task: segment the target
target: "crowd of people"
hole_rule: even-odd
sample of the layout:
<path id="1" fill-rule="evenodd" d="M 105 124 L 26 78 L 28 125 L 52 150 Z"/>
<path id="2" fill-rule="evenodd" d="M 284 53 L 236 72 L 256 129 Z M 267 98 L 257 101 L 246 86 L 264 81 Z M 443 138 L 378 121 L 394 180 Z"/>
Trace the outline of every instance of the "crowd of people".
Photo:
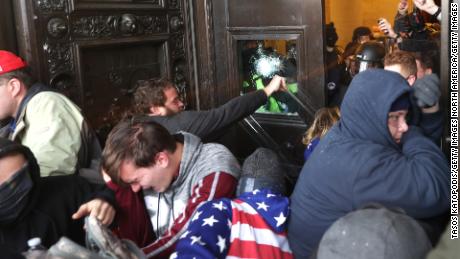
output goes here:
<path id="1" fill-rule="evenodd" d="M 144 258 L 414 258 L 453 258 L 459 248 L 446 232 L 450 202 L 450 167 L 439 146 L 444 124 L 435 57 L 437 50 L 427 32 L 413 22 L 405 0 L 400 0 L 393 28 L 387 19 L 379 19 L 379 27 L 391 44 L 390 48 L 375 40 L 367 27 L 358 27 L 344 53 L 335 45 L 338 37 L 333 24 L 326 25 L 325 72 L 328 107 L 319 109 L 303 140 L 305 147 L 305 162 L 293 191 L 289 198 L 277 152 L 260 147 L 241 164 L 224 145 L 209 142 L 232 125 L 264 105 L 274 93 L 287 90 L 286 78 L 276 75 L 261 89 L 236 97 L 220 107 L 205 111 L 186 110 L 174 84 L 165 78 L 140 81 L 134 95 L 134 115 L 123 119 L 111 131 L 102 147 L 78 107 L 65 96 L 35 81 L 24 60 L 11 52 L 0 50 L 0 120 L 4 126 L 0 131 L 0 251 L 4 256 L 17 258 L 32 245 L 31 238 L 39 237 L 50 258 L 74 251 L 92 250 L 82 253 L 93 258 L 123 257 Z M 414 6 L 440 20 L 440 8 L 431 0 L 414 0 Z M 102 232 L 87 234 L 84 227 L 86 215 L 100 224 Z M 414 49 L 405 40 L 428 41 Z M 87 225 L 88 233 L 95 227 Z M 61 241 L 64 236 L 72 241 Z"/>

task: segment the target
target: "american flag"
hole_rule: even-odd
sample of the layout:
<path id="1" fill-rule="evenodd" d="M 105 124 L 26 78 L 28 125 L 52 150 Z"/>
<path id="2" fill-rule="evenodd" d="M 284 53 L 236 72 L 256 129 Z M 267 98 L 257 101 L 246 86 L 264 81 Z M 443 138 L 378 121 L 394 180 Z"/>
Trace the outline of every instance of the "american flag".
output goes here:
<path id="1" fill-rule="evenodd" d="M 194 214 L 186 232 L 182 235 L 176 247 L 176 252 L 172 254 L 170 258 L 251 258 L 293 258 L 287 239 L 286 228 L 286 221 L 289 214 L 289 203 L 288 198 L 274 193 L 266 189 L 241 194 L 239 198 L 232 200 L 224 198 L 207 202 L 200 206 Z"/>

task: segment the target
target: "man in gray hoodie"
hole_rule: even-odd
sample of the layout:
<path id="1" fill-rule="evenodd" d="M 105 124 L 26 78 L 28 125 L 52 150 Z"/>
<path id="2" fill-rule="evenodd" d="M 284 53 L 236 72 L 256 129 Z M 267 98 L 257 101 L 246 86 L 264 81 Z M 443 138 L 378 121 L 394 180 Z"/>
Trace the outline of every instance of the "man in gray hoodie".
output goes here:
<path id="1" fill-rule="evenodd" d="M 138 246 L 143 247 L 143 251 L 149 258 L 154 257 L 165 258 L 173 251 L 178 240 L 185 232 L 187 226 L 192 219 L 192 215 L 199 205 L 212 199 L 226 197 L 233 198 L 240 172 L 240 167 L 237 161 L 230 151 L 220 144 L 202 144 L 199 138 L 191 134 L 183 132 L 172 136 L 163 126 L 144 117 L 139 117 L 123 121 L 116 126 L 109 135 L 103 153 L 102 166 L 105 172 L 110 176 L 111 180 L 108 184 L 116 193 L 116 197 L 119 207 L 117 218 L 117 232 L 120 237 L 133 240 Z"/>

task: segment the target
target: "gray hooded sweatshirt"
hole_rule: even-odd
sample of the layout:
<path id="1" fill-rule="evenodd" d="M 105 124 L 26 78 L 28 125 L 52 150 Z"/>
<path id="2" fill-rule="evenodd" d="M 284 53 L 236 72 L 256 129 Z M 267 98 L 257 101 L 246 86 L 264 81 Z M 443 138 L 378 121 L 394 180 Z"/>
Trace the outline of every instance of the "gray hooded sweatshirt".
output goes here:
<path id="1" fill-rule="evenodd" d="M 185 223 L 181 230 L 172 237 L 167 243 L 170 244 L 175 243 L 187 226 L 189 218 L 191 214 L 186 212 L 187 206 L 196 207 L 203 201 L 199 190 L 208 189 L 206 200 L 211 200 L 215 198 L 215 194 L 220 174 L 224 174 L 231 175 L 238 180 L 240 173 L 240 166 L 237 160 L 225 146 L 213 143 L 203 144 L 199 138 L 189 133 L 184 132 L 180 132 L 184 137 L 184 147 L 178 176 L 171 185 L 165 192 L 161 193 L 156 192 L 152 189 L 144 190 L 144 198 L 154 231 L 157 237 L 168 236 L 167 232 L 176 222 Z M 214 181 L 203 181 L 203 178 L 214 174 Z M 154 255 L 161 250 L 148 255 Z"/>

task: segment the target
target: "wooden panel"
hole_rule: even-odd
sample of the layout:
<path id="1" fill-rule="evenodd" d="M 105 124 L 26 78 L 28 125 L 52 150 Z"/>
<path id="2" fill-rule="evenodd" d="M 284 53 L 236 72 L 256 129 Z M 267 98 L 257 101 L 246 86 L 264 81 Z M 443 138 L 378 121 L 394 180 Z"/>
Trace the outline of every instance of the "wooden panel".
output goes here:
<path id="1" fill-rule="evenodd" d="M 238 95 L 241 89 L 235 86 L 234 82 L 241 82 L 240 74 L 238 70 L 237 49 L 236 50 L 237 41 L 244 40 L 264 40 L 268 39 L 277 40 L 290 40 L 296 42 L 297 70 L 297 82 L 301 90 L 298 94 L 303 102 L 306 111 L 301 111 L 306 113 L 306 116 L 313 116 L 317 108 L 316 105 L 317 100 L 323 98 L 323 92 L 322 88 L 305 88 L 307 82 L 308 74 L 307 75 L 308 60 L 306 57 L 306 53 L 305 36 L 307 33 L 307 28 L 304 26 L 281 26 L 277 27 L 240 27 L 236 28 L 232 27 L 228 28 L 227 39 L 227 51 L 228 77 L 237 80 L 229 80 L 233 85 L 229 85 L 225 87 L 227 96 L 234 96 Z"/>
<path id="2" fill-rule="evenodd" d="M 184 0 L 19 0 L 14 3 L 20 54 L 28 61 L 39 80 L 67 95 L 81 107 L 95 128 L 105 127 L 118 121 L 123 111 L 128 109 L 136 80 L 156 76 L 166 76 L 175 82 L 183 95 L 188 96 L 190 77 L 190 22 L 183 19 L 190 19 L 188 7 Z"/>
<path id="3" fill-rule="evenodd" d="M 161 41 L 130 43 L 102 44 L 78 44 L 77 51 L 79 60 L 80 76 L 79 80 L 81 83 L 84 96 L 85 109 L 92 112 L 86 115 L 90 121 L 97 125 L 103 125 L 107 127 L 117 122 L 118 116 L 124 112 L 123 108 L 128 107 L 131 101 L 132 95 L 136 89 L 137 81 L 166 75 L 166 40 Z"/>
<path id="4" fill-rule="evenodd" d="M 16 43 L 16 37 L 14 29 L 14 23 L 12 3 L 11 0 L 4 0 L 0 2 L 0 49 L 7 50 L 11 51 L 15 53 L 17 52 Z"/>
<path id="5" fill-rule="evenodd" d="M 165 8 L 165 0 L 71 0 L 71 11 L 82 10 L 105 9 L 140 9 L 144 10 L 146 9 Z M 170 8 L 179 8 L 179 0 L 170 1 Z"/>
<path id="6" fill-rule="evenodd" d="M 293 165 L 293 171 L 297 172 L 302 163 L 302 153 L 303 147 L 299 140 L 306 127 L 306 122 L 311 121 L 315 110 L 324 106 L 323 52 L 322 27 L 323 23 L 322 1 L 314 1 L 294 0 L 290 1 L 274 0 L 198 0 L 196 4 L 198 9 L 203 11 L 197 13 L 197 23 L 201 37 L 197 42 L 197 51 L 201 54 L 196 57 L 202 69 L 207 69 L 198 74 L 199 82 L 205 82 L 198 89 L 202 107 L 206 109 L 218 106 L 241 93 L 241 71 L 239 70 L 241 49 L 242 42 L 252 40 L 282 40 L 295 42 L 297 59 L 296 58 L 298 92 L 295 96 L 305 108 L 306 112 L 301 116 L 290 114 L 257 114 L 253 116 L 252 124 L 234 128 L 230 135 L 221 139 L 224 144 L 229 146 L 231 150 L 237 157 L 242 158 L 259 146 L 264 146 L 274 149 L 285 158 L 284 162 Z M 250 138 L 254 141 L 234 141 L 235 137 L 244 136 Z"/>
<path id="7" fill-rule="evenodd" d="M 241 0 L 230 0 L 228 6 L 229 26 L 233 27 L 250 26 L 294 26 L 306 23 L 308 18 L 306 14 L 311 15 L 312 12 L 308 12 L 305 8 L 307 5 L 310 6 L 312 5 L 305 2 L 315 2 L 321 5 L 321 1 L 290 0 L 291 1 L 279 0 L 253 0 L 249 1 Z M 320 18 L 323 15 L 319 14 Z"/>
<path id="8" fill-rule="evenodd" d="M 323 69 L 322 12 L 321 1 L 286 1 L 276 0 L 264 1 L 260 0 L 254 1 L 221 1 L 215 0 L 209 9 L 213 9 L 214 41 L 214 50 L 216 61 L 216 82 L 214 91 L 217 95 L 212 97 L 220 103 L 225 102 L 239 93 L 238 78 L 234 72 L 236 52 L 232 42 L 234 41 L 233 35 L 239 30 L 246 31 L 247 39 L 276 37 L 278 35 L 287 36 L 286 32 L 293 29 L 301 31 L 297 49 L 299 60 L 299 76 L 298 80 L 301 91 L 299 96 L 303 102 L 314 110 L 324 105 Z M 310 110 L 310 117 L 314 115 Z"/>

